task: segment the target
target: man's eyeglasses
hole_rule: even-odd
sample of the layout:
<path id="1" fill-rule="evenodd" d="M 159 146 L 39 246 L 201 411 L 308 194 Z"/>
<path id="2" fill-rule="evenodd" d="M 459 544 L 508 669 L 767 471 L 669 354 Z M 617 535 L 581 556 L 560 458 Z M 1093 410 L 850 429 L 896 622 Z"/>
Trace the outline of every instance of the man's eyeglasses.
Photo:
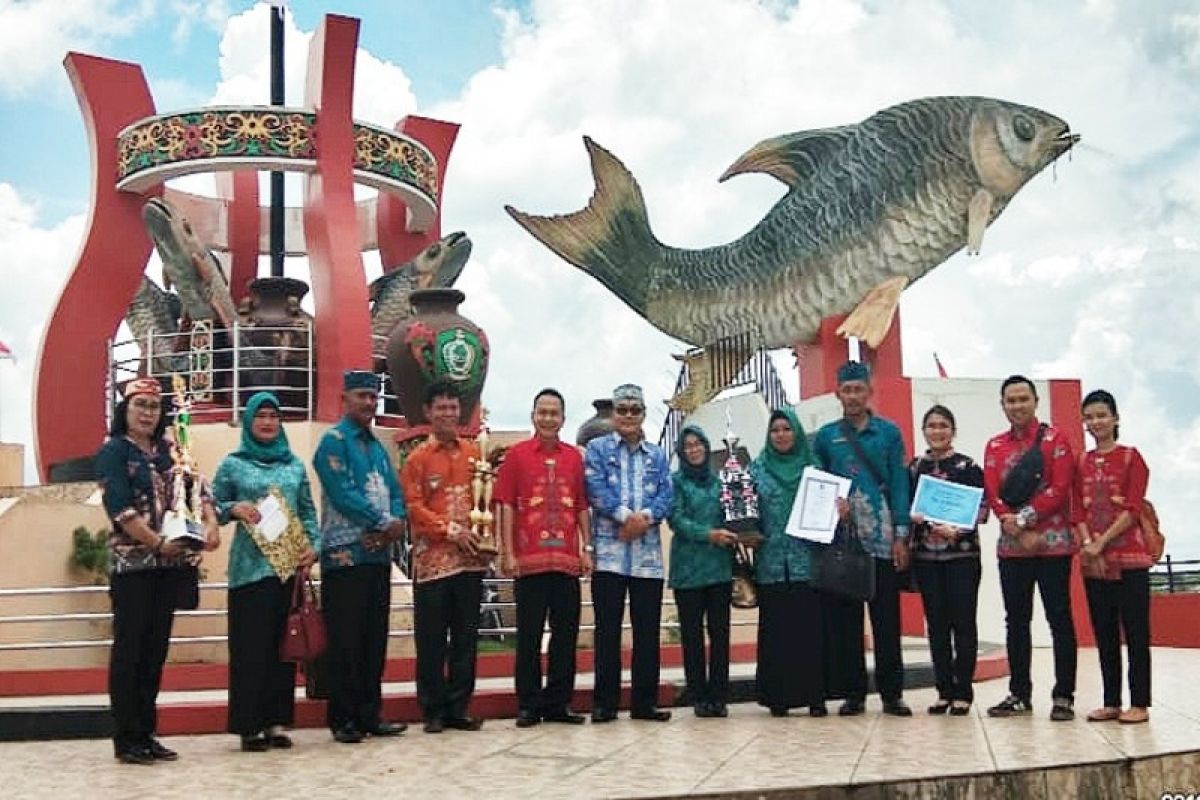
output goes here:
<path id="1" fill-rule="evenodd" d="M 642 414 L 645 409 L 639 405 L 618 405 L 614 407 L 614 414 L 621 416 L 638 416 Z"/>

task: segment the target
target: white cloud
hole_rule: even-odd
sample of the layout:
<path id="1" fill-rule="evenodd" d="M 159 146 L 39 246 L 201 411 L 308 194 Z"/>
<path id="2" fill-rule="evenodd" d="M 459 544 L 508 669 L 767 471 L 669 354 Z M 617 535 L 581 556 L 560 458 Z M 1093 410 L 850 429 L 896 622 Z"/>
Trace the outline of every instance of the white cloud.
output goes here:
<path id="1" fill-rule="evenodd" d="M 154 0 L 141 0 L 132 3 L 115 0 L 0 0 L 0 94 L 20 94 L 29 91 L 61 67 L 60 62 L 68 50 L 92 50 L 108 40 L 130 36 L 153 12 Z"/>

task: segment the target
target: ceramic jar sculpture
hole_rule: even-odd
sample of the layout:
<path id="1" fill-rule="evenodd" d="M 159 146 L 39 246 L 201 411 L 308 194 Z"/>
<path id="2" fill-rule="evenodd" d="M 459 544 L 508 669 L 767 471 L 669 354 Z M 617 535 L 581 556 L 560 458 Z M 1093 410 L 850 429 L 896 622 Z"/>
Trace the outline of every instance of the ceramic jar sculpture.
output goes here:
<path id="1" fill-rule="evenodd" d="M 585 421 L 579 428 L 576 435 L 576 444 L 581 447 L 586 446 L 588 442 L 595 438 L 605 435 L 613 430 L 612 416 L 614 412 L 613 401 L 609 398 L 602 398 L 591 401 L 596 412 L 594 416 Z"/>
<path id="2" fill-rule="evenodd" d="M 457 312 L 466 295 L 457 289 L 438 288 L 413 291 L 410 298 L 415 315 L 394 329 L 387 344 L 387 367 L 401 408 L 410 426 L 429 424 L 423 409 L 426 388 L 436 381 L 443 381 L 457 388 L 461 406 L 459 425 L 467 425 L 479 403 L 488 367 L 489 347 L 486 335 L 478 326 Z"/>
<path id="3" fill-rule="evenodd" d="M 239 383 L 242 404 L 257 390 L 268 389 L 275 392 L 286 409 L 305 410 L 308 406 L 307 392 L 310 376 L 309 339 L 313 318 L 301 309 L 300 302 L 310 289 L 304 281 L 285 277 L 264 277 L 252 281 L 249 286 L 249 295 L 238 308 L 239 327 L 243 330 L 239 343 Z"/>

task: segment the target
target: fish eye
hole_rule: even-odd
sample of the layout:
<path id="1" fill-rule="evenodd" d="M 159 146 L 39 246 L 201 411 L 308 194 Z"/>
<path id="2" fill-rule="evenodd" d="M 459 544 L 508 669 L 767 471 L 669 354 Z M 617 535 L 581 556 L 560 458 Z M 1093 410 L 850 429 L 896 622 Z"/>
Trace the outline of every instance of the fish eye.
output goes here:
<path id="1" fill-rule="evenodd" d="M 1027 142 L 1032 141 L 1035 135 L 1035 128 L 1032 122 L 1028 117 L 1022 116 L 1016 116 L 1013 121 L 1013 128 L 1014 132 L 1019 139 Z"/>
<path id="2" fill-rule="evenodd" d="M 440 252 L 440 244 L 434 244 L 429 247 L 427 251 L 427 255 L 432 258 L 437 257 Z"/>

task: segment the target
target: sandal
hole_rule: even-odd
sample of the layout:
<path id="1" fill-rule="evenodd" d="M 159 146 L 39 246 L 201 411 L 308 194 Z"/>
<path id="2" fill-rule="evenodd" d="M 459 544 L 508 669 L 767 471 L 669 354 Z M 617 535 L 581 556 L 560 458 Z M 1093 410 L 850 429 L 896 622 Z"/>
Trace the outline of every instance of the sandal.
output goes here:
<path id="1" fill-rule="evenodd" d="M 1124 711 L 1120 712 L 1118 719 L 1121 724 L 1138 724 L 1148 722 L 1149 716 L 1148 709 L 1141 707 L 1132 707 Z"/>
<path id="2" fill-rule="evenodd" d="M 945 715 L 951 706 L 951 702 L 943 698 L 939 698 L 934 704 L 929 706 L 927 709 L 928 714 L 933 715 Z"/>
<path id="3" fill-rule="evenodd" d="M 1104 706 L 1093 710 L 1088 713 L 1086 719 L 1090 722 L 1096 722 L 1118 720 L 1122 714 L 1120 708 Z"/>
<path id="4" fill-rule="evenodd" d="M 971 702 L 963 700 L 956 700 L 951 703 L 949 714 L 953 716 L 967 716 L 970 712 L 971 706 Z"/>

